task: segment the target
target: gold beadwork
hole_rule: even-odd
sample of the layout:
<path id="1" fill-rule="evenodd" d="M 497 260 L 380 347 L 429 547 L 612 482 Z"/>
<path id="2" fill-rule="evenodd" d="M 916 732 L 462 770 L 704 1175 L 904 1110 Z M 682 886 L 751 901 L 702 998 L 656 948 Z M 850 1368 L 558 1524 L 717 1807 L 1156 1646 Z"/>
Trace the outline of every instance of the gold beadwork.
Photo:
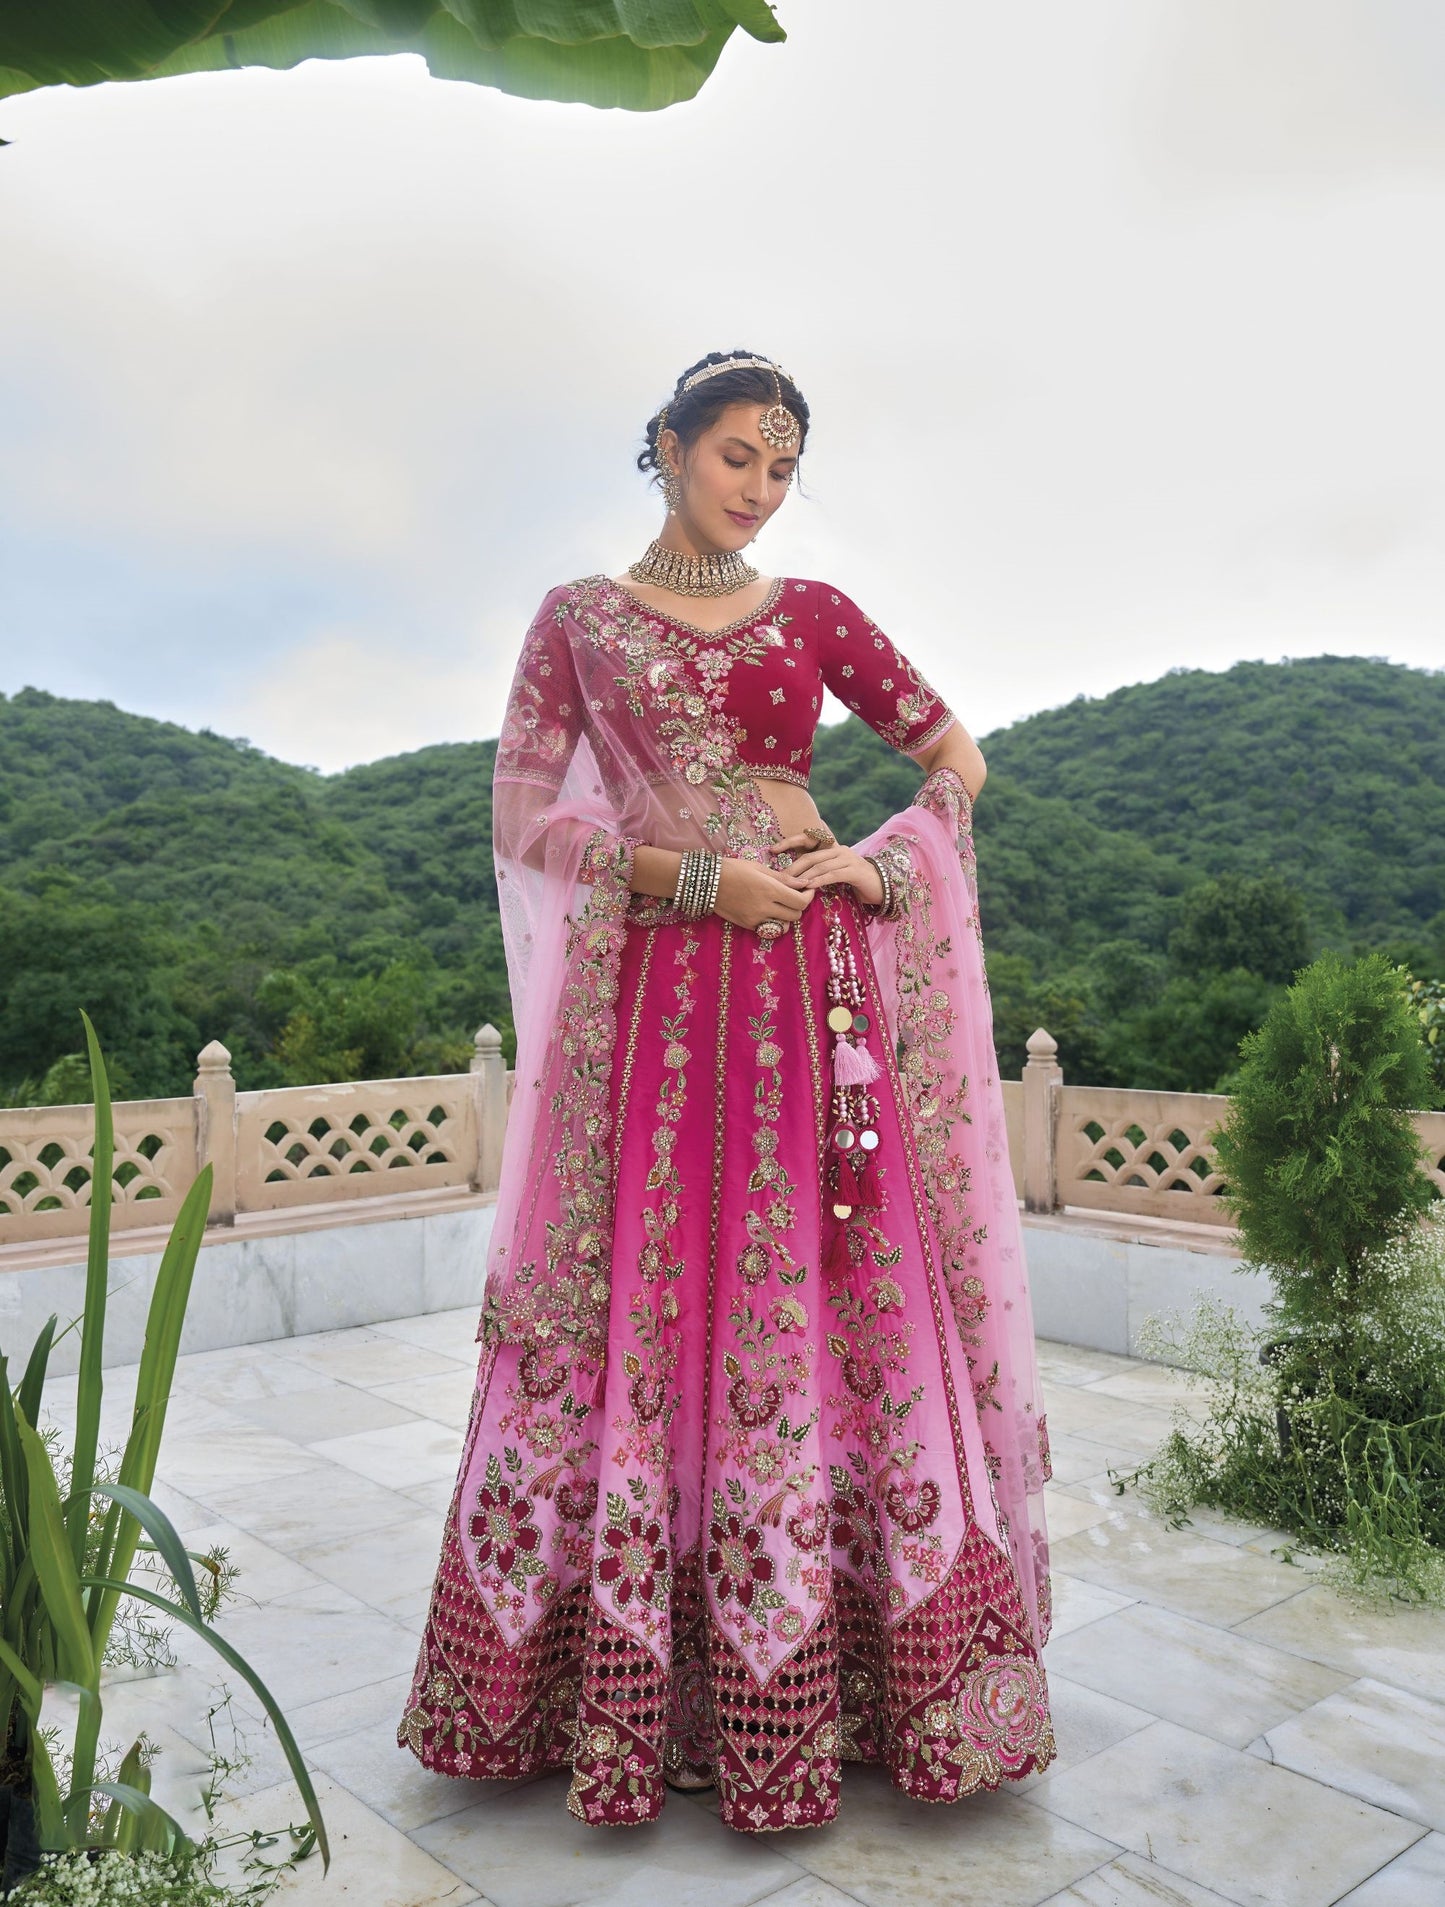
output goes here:
<path id="1" fill-rule="evenodd" d="M 698 597 L 714 597 L 735 593 L 758 579 L 760 572 L 745 562 L 738 551 L 708 552 L 696 555 L 666 548 L 654 539 L 645 555 L 630 566 L 628 573 L 633 580 L 652 584 L 679 594 Z"/>

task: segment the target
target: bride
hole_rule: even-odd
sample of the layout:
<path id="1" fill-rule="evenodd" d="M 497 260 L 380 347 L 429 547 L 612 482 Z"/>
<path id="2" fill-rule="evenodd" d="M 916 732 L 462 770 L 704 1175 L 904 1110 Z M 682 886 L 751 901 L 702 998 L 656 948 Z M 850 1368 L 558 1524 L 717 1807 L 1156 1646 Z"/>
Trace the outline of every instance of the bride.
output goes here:
<path id="1" fill-rule="evenodd" d="M 477 1389 L 411 1694 L 398 1733 L 429 1769 L 478 1779 L 571 1769 L 569 1809 L 589 1824 L 640 1824 L 660 1813 L 667 1789 L 716 1785 L 723 1822 L 744 1832 L 821 1825 L 838 1812 L 841 1761 L 882 1761 L 898 1788 L 927 1801 L 953 1800 L 1043 1768 L 1055 1753 L 1040 1653 L 1050 1626 L 1042 1496 L 1049 1456 L 978 931 L 970 809 L 985 777 L 981 753 L 932 686 L 844 593 L 819 580 L 760 576 L 742 555 L 785 499 L 806 443 L 810 413 L 793 379 L 765 358 L 713 353 L 680 376 L 637 461 L 659 480 L 668 511 L 658 539 L 623 576 L 593 575 L 550 591 L 524 641 L 497 749 L 494 849 L 519 1049 L 485 1289 Z M 807 788 L 824 686 L 924 772 L 915 800 L 855 847 L 836 841 Z"/>

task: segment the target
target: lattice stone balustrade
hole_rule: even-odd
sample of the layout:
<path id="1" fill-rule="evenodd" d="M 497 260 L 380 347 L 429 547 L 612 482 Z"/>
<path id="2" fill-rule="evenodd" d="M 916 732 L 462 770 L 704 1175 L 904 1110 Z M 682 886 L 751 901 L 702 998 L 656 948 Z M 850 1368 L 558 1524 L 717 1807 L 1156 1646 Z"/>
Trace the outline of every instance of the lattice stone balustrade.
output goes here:
<path id="1" fill-rule="evenodd" d="M 200 1055 L 194 1097 L 116 1103 L 115 1227 L 168 1225 L 201 1164 L 213 1165 L 212 1225 L 231 1225 L 238 1214 L 321 1207 L 434 1187 L 495 1191 L 514 1076 L 505 1069 L 497 1029 L 483 1026 L 468 1074 L 346 1083 L 237 1093 L 226 1048 L 213 1041 Z M 1003 1083 L 1005 1111 L 1016 1189 L 1030 1212 L 1071 1209 L 1228 1228 L 1231 1222 L 1209 1137 L 1228 1111 L 1225 1097 L 1066 1085 L 1053 1038 L 1041 1028 L 1029 1040 L 1023 1079 Z M 91 1107 L 0 1109 L 0 1245 L 84 1233 L 90 1196 Z M 1415 1115 L 1431 1178 L 1445 1197 L 1445 1112 Z"/>
<path id="2" fill-rule="evenodd" d="M 1028 1039 L 1029 1058 L 1021 1081 L 1003 1086 L 1016 1187 L 1028 1210 L 1047 1213 L 1071 1208 L 1226 1227 L 1233 1221 L 1221 1194 L 1226 1189 L 1210 1139 L 1228 1112 L 1228 1096 L 1066 1085 L 1057 1058 L 1057 1043 L 1041 1028 Z M 1413 1118 L 1424 1149 L 1426 1171 L 1445 1198 L 1445 1112 L 1418 1112 Z"/>
<path id="3" fill-rule="evenodd" d="M 478 1030 L 468 1073 L 236 1093 L 227 1048 L 213 1041 L 201 1053 L 192 1097 L 116 1103 L 112 1224 L 116 1229 L 169 1225 L 202 1164 L 213 1167 L 211 1224 L 229 1225 L 241 1214 L 446 1187 L 486 1193 L 496 1188 L 511 1083 L 497 1029 L 487 1024 Z M 93 1109 L 88 1105 L 0 1110 L 0 1245 L 80 1234 L 87 1229 L 92 1177 Z"/>

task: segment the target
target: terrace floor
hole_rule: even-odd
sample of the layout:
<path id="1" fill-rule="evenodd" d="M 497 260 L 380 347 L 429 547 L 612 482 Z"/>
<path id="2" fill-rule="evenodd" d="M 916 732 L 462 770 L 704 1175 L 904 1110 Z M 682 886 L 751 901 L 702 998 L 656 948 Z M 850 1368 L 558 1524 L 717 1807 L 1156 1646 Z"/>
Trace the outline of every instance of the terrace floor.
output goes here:
<path id="1" fill-rule="evenodd" d="M 1105 1473 L 1154 1447 L 1183 1386 L 1168 1369 L 1049 1343 L 1041 1346 L 1057 1475 L 1049 1493 L 1058 1624 L 1047 1655 L 1060 1755 L 1047 1774 L 949 1808 L 924 1807 L 894 1792 L 876 1768 L 845 1770 L 842 1817 L 827 1829 L 747 1839 L 721 1827 L 706 1797 L 671 1796 L 660 1822 L 622 1834 L 583 1827 L 565 1811 L 565 1775 L 514 1785 L 461 1783 L 427 1773 L 394 1746 L 473 1386 L 475 1313 L 468 1310 L 182 1358 L 156 1492 L 193 1548 L 224 1542 L 243 1574 L 221 1627 L 269 1682 L 315 1769 L 335 1855 L 328 1880 L 314 1859 L 282 1885 L 285 1907 L 350 1900 L 371 1907 L 655 1907 L 830 1907 L 984 1903 L 989 1907 L 1430 1907 L 1445 1900 L 1445 1614 L 1359 1609 L 1320 1584 L 1266 1531 L 1205 1517 L 1172 1532 L 1132 1497 L 1116 1497 Z M 177 1673 L 115 1685 L 107 1699 L 107 1738 L 143 1724 L 162 1746 L 154 1791 L 175 1804 L 193 1796 L 214 1659 L 198 1643 Z M 227 1818 L 244 1827 L 282 1828 L 302 1813 L 260 1712 L 236 1695 L 255 1763 L 232 1786 Z M 107 1421 L 119 1424 L 131 1398 L 130 1372 L 108 1373 Z"/>

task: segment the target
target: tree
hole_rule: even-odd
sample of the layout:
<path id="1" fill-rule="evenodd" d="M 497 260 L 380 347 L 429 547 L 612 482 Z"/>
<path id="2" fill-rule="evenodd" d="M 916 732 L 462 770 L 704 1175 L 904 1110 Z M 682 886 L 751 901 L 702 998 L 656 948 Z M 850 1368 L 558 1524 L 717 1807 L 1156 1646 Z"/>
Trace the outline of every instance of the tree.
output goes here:
<path id="1" fill-rule="evenodd" d="M 402 53 L 418 53 L 437 78 L 481 83 L 520 96 L 634 110 L 656 110 L 693 97 L 708 78 L 730 36 L 739 28 L 756 40 L 778 42 L 786 37 L 766 0 L 485 0 L 276 0 L 55 0 L 11 0 L 0 12 L 0 97 L 58 84 L 78 86 L 255 66 L 286 69 L 312 58 L 336 59 Z"/>
<path id="2" fill-rule="evenodd" d="M 1349 964 L 1328 953 L 1303 973 L 1244 1044 L 1244 1058 L 1227 1119 L 1215 1142 L 1248 1262 L 1272 1271 L 1284 1322 L 1319 1325 L 1323 1311 L 1352 1309 L 1368 1258 L 1400 1234 L 1432 1199 L 1432 1186 L 1421 1168 L 1421 1147 L 1410 1115 L 1428 1089 L 1426 1056 L 1398 971 L 1380 954 Z"/>
<path id="3" fill-rule="evenodd" d="M 1310 957 L 1309 935 L 1304 903 L 1299 893 L 1278 875 L 1266 874 L 1252 879 L 1228 872 L 1189 891 L 1181 904 L 1179 923 L 1168 947 L 1174 965 L 1183 974 L 1223 973 L 1238 968 L 1265 980 L 1286 984 Z"/>

